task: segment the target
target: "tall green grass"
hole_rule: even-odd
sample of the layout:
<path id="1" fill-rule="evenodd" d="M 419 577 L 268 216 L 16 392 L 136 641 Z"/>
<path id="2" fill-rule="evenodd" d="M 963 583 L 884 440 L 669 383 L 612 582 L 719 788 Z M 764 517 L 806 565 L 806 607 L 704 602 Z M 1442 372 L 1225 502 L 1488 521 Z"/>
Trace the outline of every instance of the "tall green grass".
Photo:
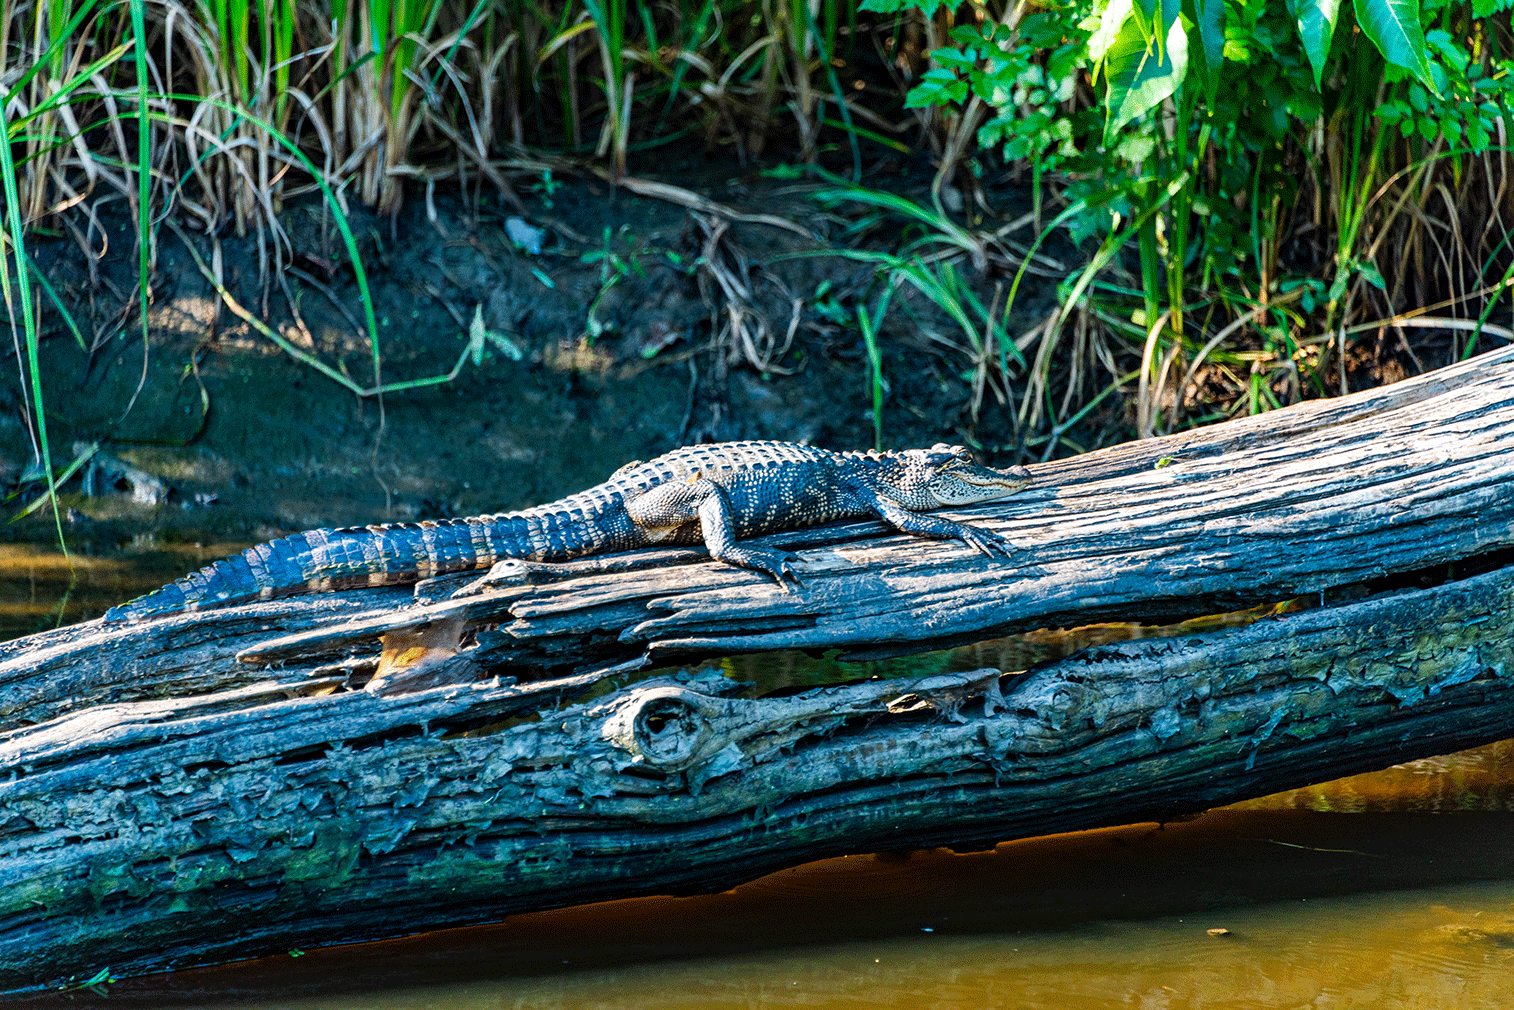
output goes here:
<path id="1" fill-rule="evenodd" d="M 1507 314 L 1514 192 L 1507 186 L 1514 0 L 1357 0 L 1353 5 L 1235 0 L 1045 0 L 947 5 L 928 0 L 677 0 L 653 5 L 616 0 L 155 0 L 39 0 L 0 11 L 6 107 L 4 297 L 26 334 L 33 400 L 40 389 L 35 307 L 48 291 L 26 258 L 29 230 L 66 224 L 108 193 L 132 202 L 139 255 L 136 325 L 146 328 L 152 263 L 163 220 L 180 219 L 210 237 L 228 228 L 254 235 L 264 252 L 263 303 L 255 313 L 222 286 L 223 300 L 257 321 L 291 251 L 279 214 L 286 200 L 318 192 L 344 237 L 360 286 L 364 273 L 343 216 L 352 199 L 395 214 L 412 184 L 450 181 L 476 196 L 487 186 L 513 201 L 524 149 L 547 150 L 622 180 L 660 145 L 695 137 L 717 155 L 820 162 L 817 196 L 831 213 L 893 217 L 914 237 L 896 246 L 851 251 L 877 269 L 876 287 L 852 309 L 881 419 L 884 324 L 916 302 L 941 313 L 930 337 L 959 373 L 970 420 L 1001 408 L 1025 451 L 1046 456 L 1080 447 L 1072 432 L 1099 417 L 1102 433 L 1155 434 L 1226 413 L 1264 410 L 1301 397 L 1337 393 L 1393 356 L 1430 364 L 1476 352 L 1491 321 Z M 1029 324 L 1019 321 L 1027 272 L 1054 239 L 1080 251 L 1083 266 L 1063 271 L 1058 308 Z M 1030 185 L 1034 243 L 1017 247 L 991 218 L 982 177 L 1006 171 Z M 931 205 L 885 192 L 866 170 L 904 153 L 932 163 Z M 388 382 L 369 307 L 373 375 L 357 380 L 295 348 L 284 348 L 362 396 L 455 376 Z M 32 402 L 39 472 L 54 472 L 39 403 Z"/>
<path id="2" fill-rule="evenodd" d="M 241 0 L 45 0 L 0 10 L 0 70 L 7 81 L 7 153 L 8 305 L 28 308 L 25 235 L 71 210 L 91 215 L 94 198 L 116 192 L 131 202 L 139 253 L 138 324 L 145 332 L 158 227 L 167 214 L 185 215 L 203 233 L 253 233 L 263 252 L 263 290 L 280 283 L 290 247 L 278 215 L 285 200 L 312 190 L 321 192 L 348 244 L 360 286 L 363 273 L 342 216 L 349 197 L 392 215 L 404 198 L 407 180 L 451 177 L 464 184 L 487 181 L 514 200 L 502 166 L 525 143 L 549 147 L 599 134 L 596 152 L 622 175 L 635 139 L 647 144 L 700 129 L 710 143 L 756 152 L 781 88 L 808 95 L 813 80 L 832 79 L 840 13 L 831 2 L 818 23 L 803 3 L 772 5 L 705 1 L 652 7 L 613 0 L 544 5 L 513 0 L 283 0 L 255 4 Z M 311 359 L 306 363 L 365 396 L 426 381 L 384 384 L 375 326 L 367 308 L 374 376 L 363 385 Z M 40 411 L 34 408 L 43 470 L 51 471 Z M 811 101 L 797 111 L 810 136 L 816 132 Z M 233 311 L 249 313 L 205 270 Z M 25 325 L 35 358 L 36 323 L 13 313 Z"/>

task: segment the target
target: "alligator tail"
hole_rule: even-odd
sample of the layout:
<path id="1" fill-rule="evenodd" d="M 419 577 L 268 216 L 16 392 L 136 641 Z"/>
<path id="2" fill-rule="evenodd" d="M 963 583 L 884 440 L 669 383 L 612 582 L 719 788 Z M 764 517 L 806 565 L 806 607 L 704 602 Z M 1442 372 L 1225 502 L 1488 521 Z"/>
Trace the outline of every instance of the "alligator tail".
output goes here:
<path id="1" fill-rule="evenodd" d="M 215 563 L 148 594 L 106 611 L 105 622 L 139 621 L 167 614 L 315 591 L 408 584 L 431 576 L 488 567 L 501 558 L 533 556 L 530 524 L 526 516 L 512 513 L 461 519 L 309 531 L 261 544 Z"/>

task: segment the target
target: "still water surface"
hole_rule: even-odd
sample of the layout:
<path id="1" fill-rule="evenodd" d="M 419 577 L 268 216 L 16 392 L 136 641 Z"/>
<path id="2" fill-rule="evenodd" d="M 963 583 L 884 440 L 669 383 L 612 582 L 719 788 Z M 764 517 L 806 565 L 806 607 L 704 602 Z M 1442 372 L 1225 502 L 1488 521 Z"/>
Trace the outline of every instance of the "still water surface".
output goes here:
<path id="1" fill-rule="evenodd" d="M 1073 1010 L 1113 1008 L 1514 1008 L 1514 740 L 1244 803 L 1176 824 L 1145 824 L 1007 843 L 985 853 L 922 852 L 851 856 L 776 873 L 724 894 L 622 901 L 515 917 L 502 924 L 117 982 L 106 997 L 74 992 L 45 1001 L 50 1006 L 286 1008 L 290 1010 L 563 1008 L 894 1007 L 946 1010 L 1003 1007 Z M 0 634 L 15 635 L 83 618 L 230 551 L 231 545 L 185 545 L 119 558 L 84 558 L 82 580 L 47 549 L 0 544 Z M 741 669 L 740 676 L 781 684 L 797 676 L 787 660 L 768 671 Z M 1045 643 L 1029 637 L 1012 647 L 1035 659 Z"/>

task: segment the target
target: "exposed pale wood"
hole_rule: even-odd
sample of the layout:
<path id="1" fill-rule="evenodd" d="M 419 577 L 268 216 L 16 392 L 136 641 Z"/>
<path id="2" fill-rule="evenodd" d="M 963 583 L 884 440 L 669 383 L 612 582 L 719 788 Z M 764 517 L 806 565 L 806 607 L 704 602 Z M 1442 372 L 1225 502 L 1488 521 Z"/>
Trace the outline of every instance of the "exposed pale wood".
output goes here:
<path id="1" fill-rule="evenodd" d="M 715 889 L 786 864 L 841 852 L 946 844 L 970 847 L 1025 835 L 1161 817 L 1514 734 L 1514 568 L 1363 600 L 1332 594 L 1323 606 L 1232 630 L 1095 649 L 1017 677 L 995 671 L 813 690 L 786 698 L 742 699 L 722 676 L 657 677 L 557 710 L 614 665 L 655 657 L 792 646 L 915 647 L 1048 624 L 1191 614 L 1487 557 L 1514 546 L 1514 352 L 1504 352 L 1394 388 L 1042 467 L 1032 490 L 1002 508 L 974 513 L 1013 536 L 1022 551 L 1000 564 L 861 524 L 770 539 L 804 544 L 805 591 L 789 595 L 753 574 L 702 561 L 668 569 L 574 570 L 567 579 L 396 612 L 409 595 L 391 590 L 296 599 L 112 630 L 87 625 L 0 646 L 0 991 L 22 989 L 110 966 L 120 974 L 498 918 L 514 911 L 609 897 Z M 544 680 L 493 679 L 386 697 L 341 688 L 352 659 L 376 654 L 376 633 L 444 615 L 486 627 L 468 660 L 490 674 L 549 674 Z"/>

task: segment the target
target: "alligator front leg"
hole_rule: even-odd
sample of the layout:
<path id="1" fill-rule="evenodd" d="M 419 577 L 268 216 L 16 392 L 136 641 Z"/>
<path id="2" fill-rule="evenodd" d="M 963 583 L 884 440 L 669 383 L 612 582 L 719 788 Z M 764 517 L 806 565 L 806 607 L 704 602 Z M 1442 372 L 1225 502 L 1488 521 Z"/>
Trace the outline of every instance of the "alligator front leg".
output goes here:
<path id="1" fill-rule="evenodd" d="M 1008 556 L 1014 548 L 1010 541 L 998 533 L 975 526 L 957 522 L 938 516 L 910 511 L 869 488 L 856 488 L 853 493 L 868 507 L 873 510 L 886 522 L 898 529 L 913 535 L 935 539 L 955 539 L 987 556 Z"/>

